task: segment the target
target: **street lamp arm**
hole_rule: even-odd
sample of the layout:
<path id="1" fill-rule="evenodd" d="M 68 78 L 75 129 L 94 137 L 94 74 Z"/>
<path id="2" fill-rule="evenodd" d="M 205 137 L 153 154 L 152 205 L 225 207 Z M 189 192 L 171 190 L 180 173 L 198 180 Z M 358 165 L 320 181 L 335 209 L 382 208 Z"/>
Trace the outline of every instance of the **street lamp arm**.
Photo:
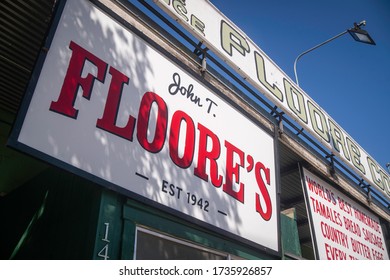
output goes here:
<path id="1" fill-rule="evenodd" d="M 296 69 L 296 65 L 299 59 L 304 55 L 326 44 L 338 38 L 347 33 L 348 33 L 348 30 L 345 31 L 321 43 L 303 52 L 299 55 L 297 57 L 295 60 L 294 65 L 294 71 L 296 83 L 299 87 L 299 83 Z"/>
<path id="2" fill-rule="evenodd" d="M 375 44 L 374 40 L 370 37 L 367 31 L 361 29 L 360 27 L 366 25 L 366 21 L 364 20 L 359 23 L 354 23 L 354 27 L 343 32 L 319 44 L 305 51 L 299 55 L 298 56 L 295 60 L 294 65 L 294 71 L 296 83 L 299 87 L 299 83 L 296 69 L 296 65 L 299 59 L 304 55 L 328 43 L 338 38 L 347 33 L 350 33 L 351 35 L 356 41 L 365 43 L 373 45 L 375 45 Z"/>

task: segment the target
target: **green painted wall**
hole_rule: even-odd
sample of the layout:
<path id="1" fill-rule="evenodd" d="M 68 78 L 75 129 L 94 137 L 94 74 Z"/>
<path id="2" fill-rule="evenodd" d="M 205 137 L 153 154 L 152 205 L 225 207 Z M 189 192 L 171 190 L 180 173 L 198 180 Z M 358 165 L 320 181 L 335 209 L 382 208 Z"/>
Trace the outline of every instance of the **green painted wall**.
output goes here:
<path id="1" fill-rule="evenodd" d="M 136 227 L 140 226 L 164 233 L 174 237 L 199 244 L 215 250 L 225 252 L 241 258 L 250 259 L 279 259 L 275 256 L 269 255 L 265 252 L 255 249 L 231 239 L 220 236 L 208 230 L 146 205 L 124 197 L 111 191 L 104 191 L 102 196 L 95 249 L 93 259 L 133 259 Z M 296 222 L 294 218 L 281 214 L 281 224 L 283 253 L 288 253 L 300 257 L 301 253 Z M 284 257 L 286 260 L 290 257 Z"/>
<path id="2" fill-rule="evenodd" d="M 217 234 L 209 230 L 144 204 L 128 199 L 124 196 L 101 187 L 89 181 L 59 169 L 50 167 L 0 200 L 0 216 L 3 229 L 0 233 L 0 259 L 133 259 L 136 228 L 137 225 L 167 234 L 174 237 L 201 245 L 217 251 L 225 252 L 240 258 L 251 259 L 280 259 L 278 257 Z M 297 256 L 301 256 L 297 229 L 295 220 L 282 214 L 281 222 L 283 253 L 288 252 Z"/>
<path id="3" fill-rule="evenodd" d="M 297 226 L 295 209 L 293 208 L 281 214 L 281 225 L 282 247 L 283 259 L 294 259 L 294 257 L 302 257 L 301 249 Z"/>
<path id="4" fill-rule="evenodd" d="M 3 229 L 0 234 L 1 259 L 88 259 L 92 258 L 101 193 L 102 189 L 94 184 L 81 178 L 55 168 L 49 168 L 0 200 L 0 216 Z"/>

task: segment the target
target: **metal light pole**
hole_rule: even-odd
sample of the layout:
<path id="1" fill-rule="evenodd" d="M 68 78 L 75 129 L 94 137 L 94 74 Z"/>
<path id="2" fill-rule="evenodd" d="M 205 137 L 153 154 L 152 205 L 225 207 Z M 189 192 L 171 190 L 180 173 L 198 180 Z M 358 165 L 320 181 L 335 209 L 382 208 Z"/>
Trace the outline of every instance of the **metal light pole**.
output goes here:
<path id="1" fill-rule="evenodd" d="M 295 60 L 294 65 L 294 67 L 295 79 L 298 86 L 299 84 L 296 68 L 296 65 L 299 59 L 304 55 L 330 42 L 338 38 L 347 33 L 349 33 L 356 41 L 369 44 L 375 45 L 375 43 L 368 33 L 368 32 L 360 28 L 361 26 L 365 26 L 366 25 L 366 21 L 364 20 L 359 23 L 360 24 L 354 23 L 354 27 L 347 30 L 321 43 L 305 51 L 299 55 L 298 56 Z"/>

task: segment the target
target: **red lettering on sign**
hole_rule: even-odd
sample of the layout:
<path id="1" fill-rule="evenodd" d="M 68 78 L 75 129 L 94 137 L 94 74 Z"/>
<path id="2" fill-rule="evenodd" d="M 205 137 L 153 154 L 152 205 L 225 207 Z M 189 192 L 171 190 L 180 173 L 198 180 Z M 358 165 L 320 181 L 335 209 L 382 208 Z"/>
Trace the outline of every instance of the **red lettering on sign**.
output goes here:
<path id="1" fill-rule="evenodd" d="M 339 208 L 345 212 L 346 213 L 352 216 L 352 206 L 346 201 L 342 198 L 338 197 L 337 198 L 339 206 Z"/>
<path id="2" fill-rule="evenodd" d="M 384 250 L 384 248 L 382 238 L 373 233 L 367 229 L 363 228 L 362 230 L 364 235 L 364 240 L 367 241 L 372 244 L 376 246 L 380 249 Z"/>
<path id="3" fill-rule="evenodd" d="M 271 219 L 273 207 L 268 188 L 271 186 L 271 170 L 261 162 L 256 162 L 252 156 L 227 140 L 223 141 L 226 158 L 223 168 L 219 168 L 221 151 L 221 143 L 218 136 L 212 130 L 197 122 L 197 130 L 191 116 L 180 110 L 173 112 L 171 120 L 169 120 L 168 106 L 161 96 L 153 92 L 147 92 L 142 96 L 137 117 L 130 115 L 125 116 L 127 121 L 124 126 L 118 126 L 117 121 L 124 87 L 129 83 L 130 78 L 115 68 L 110 66 L 109 71 L 111 78 L 106 100 L 101 118 L 96 120 L 96 127 L 132 142 L 135 129 L 138 142 L 143 149 L 151 153 L 159 153 L 165 145 L 169 121 L 170 125 L 168 145 L 169 155 L 173 163 L 181 168 L 188 168 L 193 164 L 195 153 L 196 140 L 198 139 L 198 151 L 196 165 L 193 171 L 194 175 L 218 188 L 224 186 L 220 190 L 241 203 L 245 203 L 245 184 L 241 180 L 241 171 L 249 173 L 253 171 L 258 187 L 253 193 L 255 197 L 254 210 L 266 221 Z M 82 87 L 82 96 L 89 100 L 92 94 L 94 80 L 104 83 L 108 64 L 72 41 L 69 46 L 72 52 L 67 72 L 57 101 L 52 101 L 49 108 L 53 112 L 77 119 L 78 110 L 74 106 L 79 87 Z M 86 77 L 82 77 L 84 68 L 87 61 L 97 68 L 97 75 L 88 73 Z M 220 174 L 222 169 L 225 174 Z M 248 161 L 245 167 L 245 159 Z M 198 131 L 198 138 L 195 136 Z"/>
<path id="4" fill-rule="evenodd" d="M 255 173 L 256 179 L 261 195 L 261 196 L 257 193 L 256 194 L 256 211 L 260 214 L 263 219 L 267 221 L 271 219 L 272 213 L 272 204 L 270 196 L 267 188 L 270 184 L 270 169 L 265 167 L 261 162 L 257 162 L 255 166 Z M 261 203 L 261 197 L 262 197 L 264 201 L 265 207 L 265 211 Z M 265 183 L 263 178 L 262 173 L 265 175 Z"/>
<path id="5" fill-rule="evenodd" d="M 239 168 L 244 166 L 244 160 L 245 156 L 244 152 L 233 145 L 227 141 L 225 141 L 226 153 L 226 181 L 223 187 L 223 191 L 237 200 L 244 203 L 244 184 L 240 180 L 240 170 Z M 233 177 L 235 177 L 235 183 L 239 183 L 239 188 L 237 191 L 233 189 L 234 184 L 233 181 Z M 235 163 L 234 159 L 234 155 L 238 155 L 239 159 L 239 163 Z"/>
<path id="6" fill-rule="evenodd" d="M 169 142 L 169 148 L 170 156 L 173 162 L 178 166 L 182 168 L 188 168 L 192 163 L 194 154 L 195 140 L 195 127 L 192 118 L 182 111 L 176 111 L 172 118 L 170 131 Z M 184 152 L 182 157 L 179 156 L 179 138 L 181 131 L 181 127 L 184 122 L 186 126 L 184 149 Z"/>
<path id="7" fill-rule="evenodd" d="M 321 227 L 321 231 L 324 237 L 331 241 L 344 247 L 348 249 L 349 247 L 348 239 L 348 235 L 341 231 L 329 225 L 322 221 L 321 221 L 320 225 Z"/>
<path id="8" fill-rule="evenodd" d="M 327 219 L 338 225 L 342 226 L 341 216 L 340 213 L 339 213 L 326 205 L 322 203 L 316 199 L 310 196 L 310 199 L 312 203 L 313 210 L 316 214 L 317 213 Z"/>
<path id="9" fill-rule="evenodd" d="M 371 249 L 372 251 L 373 260 L 383 260 L 384 258 L 383 254 L 382 253 L 377 251 L 373 248 Z"/>
<path id="10" fill-rule="evenodd" d="M 354 222 L 354 221 L 344 216 L 343 215 L 345 229 L 354 234 L 360 237 L 361 237 L 361 230 L 359 224 Z"/>
<path id="11" fill-rule="evenodd" d="M 325 247 L 326 255 L 328 260 L 347 260 L 347 254 L 343 251 L 335 247 L 330 246 L 329 244 L 325 243 Z"/>
<path id="12" fill-rule="evenodd" d="M 67 71 L 61 91 L 58 100 L 51 102 L 50 110 L 72 118 L 77 118 L 78 110 L 74 108 L 74 105 L 79 86 L 81 86 L 83 92 L 82 96 L 89 100 L 91 96 L 92 89 L 95 78 L 96 79 L 103 83 L 106 75 L 107 63 L 81 47 L 72 41 L 71 40 L 69 47 L 72 51 L 72 53 Z M 89 73 L 85 78 L 81 77 L 86 60 L 90 62 L 97 68 L 97 77 Z"/>
<path id="13" fill-rule="evenodd" d="M 374 220 L 366 214 L 358 209 L 354 208 L 354 214 L 355 218 L 376 231 L 376 232 L 381 233 L 381 228 L 380 224 L 376 221 Z"/>
<path id="14" fill-rule="evenodd" d="M 137 138 L 141 146 L 146 150 L 153 153 L 157 153 L 162 149 L 165 142 L 167 126 L 168 118 L 168 112 L 166 104 L 164 100 L 160 96 L 153 92 L 146 92 L 142 98 L 141 102 L 138 116 L 137 129 Z M 157 104 L 157 117 L 155 131 L 153 139 L 150 143 L 148 137 L 148 132 L 150 116 L 153 104 Z"/>
<path id="15" fill-rule="evenodd" d="M 102 118 L 97 120 L 96 126 L 102 129 L 114 134 L 122 137 L 131 141 L 133 140 L 133 135 L 135 124 L 136 119 L 130 115 L 127 123 L 125 127 L 119 127 L 116 125 L 117 117 L 123 89 L 124 84 L 128 84 L 129 78 L 114 68 L 110 66 L 109 72 L 112 77 L 103 114 Z"/>
<path id="16" fill-rule="evenodd" d="M 206 171 L 206 160 L 209 160 L 211 181 L 215 187 L 220 187 L 222 184 L 223 177 L 218 174 L 218 165 L 217 160 L 220 155 L 220 142 L 217 135 L 216 135 L 210 130 L 198 122 L 199 139 L 198 163 L 194 170 L 194 174 L 208 183 L 208 175 Z M 208 150 L 208 139 L 210 139 L 211 146 L 211 150 Z"/>
<path id="17" fill-rule="evenodd" d="M 332 203 L 332 204 L 336 205 L 336 201 L 334 193 L 323 186 L 319 183 L 317 182 L 313 179 L 307 176 L 306 175 L 306 179 L 307 185 L 309 190 L 325 200 Z"/>
<path id="18" fill-rule="evenodd" d="M 359 241 L 351 237 L 350 238 L 353 251 L 354 252 L 362 256 L 367 259 L 372 259 L 371 254 L 370 248 L 366 245 Z"/>

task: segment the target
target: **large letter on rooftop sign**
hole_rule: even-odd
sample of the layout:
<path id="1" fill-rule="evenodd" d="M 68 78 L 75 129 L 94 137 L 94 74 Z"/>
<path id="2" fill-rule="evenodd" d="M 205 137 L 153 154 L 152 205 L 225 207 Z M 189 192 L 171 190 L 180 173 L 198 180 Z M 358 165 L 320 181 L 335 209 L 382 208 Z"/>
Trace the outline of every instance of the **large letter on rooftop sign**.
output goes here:
<path id="1" fill-rule="evenodd" d="M 267 81 L 266 76 L 266 72 L 265 68 L 264 59 L 256 50 L 254 54 L 255 61 L 258 81 L 263 85 L 277 98 L 281 101 L 283 102 L 283 95 L 281 91 L 275 84 L 271 84 Z"/>
<path id="2" fill-rule="evenodd" d="M 221 24 L 221 44 L 223 49 L 231 56 L 233 55 L 233 49 L 232 51 L 233 46 L 237 51 L 239 51 L 244 57 L 246 53 L 250 51 L 249 45 L 244 37 L 240 35 L 240 34 L 224 21 L 222 21 Z"/>

